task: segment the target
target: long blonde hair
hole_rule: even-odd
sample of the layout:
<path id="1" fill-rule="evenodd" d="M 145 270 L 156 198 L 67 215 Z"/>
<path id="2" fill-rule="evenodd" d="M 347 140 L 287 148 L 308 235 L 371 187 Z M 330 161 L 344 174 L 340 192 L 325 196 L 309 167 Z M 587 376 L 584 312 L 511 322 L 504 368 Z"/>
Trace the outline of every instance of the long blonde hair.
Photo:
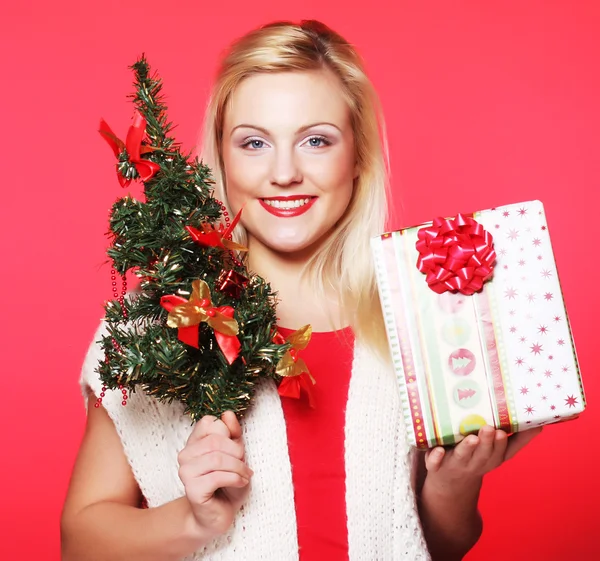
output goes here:
<path id="1" fill-rule="evenodd" d="M 369 243 L 371 237 L 384 231 L 387 215 L 388 175 L 388 155 L 384 121 L 379 100 L 374 88 L 366 74 L 358 53 L 346 40 L 323 24 L 316 21 L 304 21 L 299 24 L 287 22 L 275 22 L 252 31 L 233 43 L 221 63 L 205 115 L 201 153 L 203 161 L 212 168 L 216 196 L 228 207 L 221 149 L 224 117 L 227 104 L 235 88 L 243 79 L 258 73 L 267 73 L 329 69 L 339 78 L 344 96 L 350 110 L 354 138 L 358 175 L 349 207 L 321 248 L 311 259 L 305 270 L 319 290 L 328 285 L 334 288 L 357 336 L 383 357 L 388 356 L 384 330 Z M 236 239 L 243 243 L 246 237 L 242 227 L 236 228 Z"/>

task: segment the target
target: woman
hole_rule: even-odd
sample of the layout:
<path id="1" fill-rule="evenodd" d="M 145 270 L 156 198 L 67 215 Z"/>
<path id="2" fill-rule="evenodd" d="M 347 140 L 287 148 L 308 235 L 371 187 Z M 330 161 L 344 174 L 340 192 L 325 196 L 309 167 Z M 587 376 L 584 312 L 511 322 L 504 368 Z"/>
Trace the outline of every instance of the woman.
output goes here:
<path id="1" fill-rule="evenodd" d="M 483 475 L 519 450 L 537 433 L 532 430 L 512 437 L 488 427 L 462 441 L 452 452 L 437 448 L 427 456 L 414 456 L 405 443 L 400 405 L 390 364 L 369 251 L 369 238 L 384 231 L 386 208 L 386 162 L 378 100 L 355 50 L 341 37 L 318 22 L 276 23 L 247 34 L 234 44 L 222 64 L 207 112 L 203 158 L 214 170 L 218 195 L 233 214 L 243 207 L 242 225 L 236 233 L 249 248 L 247 266 L 268 280 L 278 294 L 277 314 L 283 334 L 311 323 L 314 337 L 303 356 L 316 380 L 313 410 L 302 400 L 280 398 L 273 383 L 262 383 L 242 427 L 230 411 L 218 419 L 206 416 L 192 428 L 178 404 L 162 404 L 136 393 L 124 409 L 118 396 L 106 395 L 100 408 L 89 407 L 87 426 L 65 505 L 62 522 L 64 560 L 262 559 L 314 561 L 318 559 L 384 560 L 459 559 L 474 545 L 482 529 L 476 505 Z M 81 378 L 92 405 L 102 386 L 93 371 L 100 351 L 92 345 Z M 138 508 L 143 495 L 151 509 Z"/>

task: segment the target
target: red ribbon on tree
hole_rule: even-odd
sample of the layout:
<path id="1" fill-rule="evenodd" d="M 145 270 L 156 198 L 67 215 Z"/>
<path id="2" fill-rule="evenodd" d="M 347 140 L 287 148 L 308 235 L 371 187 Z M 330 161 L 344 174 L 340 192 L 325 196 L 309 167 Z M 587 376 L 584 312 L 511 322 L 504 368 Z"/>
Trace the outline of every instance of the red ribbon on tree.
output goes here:
<path id="1" fill-rule="evenodd" d="M 229 250 L 243 251 L 247 251 L 246 247 L 231 241 L 232 232 L 240 219 L 242 210 L 240 210 L 231 223 L 226 229 L 222 224 L 217 228 L 210 224 L 206 223 L 201 224 L 202 231 L 191 226 L 186 226 L 185 228 L 195 242 L 202 246 L 211 247 L 218 247 Z"/>
<path id="2" fill-rule="evenodd" d="M 306 364 L 303 359 L 298 356 L 298 352 L 306 347 L 309 343 L 312 332 L 312 326 L 308 325 L 290 334 L 286 339 L 278 332 L 274 335 L 273 342 L 281 345 L 286 343 L 290 343 L 292 347 L 284 355 L 276 367 L 276 373 L 283 377 L 279 385 L 278 390 L 279 395 L 292 398 L 299 399 L 303 390 L 306 393 L 310 407 L 315 408 L 313 392 L 314 379 L 310 373 Z"/>
<path id="3" fill-rule="evenodd" d="M 128 131 L 125 143 L 116 136 L 105 121 L 101 119 L 99 132 L 112 148 L 116 157 L 120 159 L 122 153 L 126 151 L 130 161 L 134 166 L 142 181 L 147 181 L 159 171 L 160 166 L 154 162 L 146 159 L 142 159 L 140 155 L 152 152 L 155 148 L 148 146 L 142 145 L 146 127 L 146 119 L 136 110 L 134 114 L 133 122 Z M 128 186 L 131 182 L 133 178 L 123 174 L 120 164 L 117 164 L 117 173 L 119 182 L 122 187 Z"/>
<path id="4" fill-rule="evenodd" d="M 237 337 L 238 331 L 238 325 L 234 317 L 234 309 L 229 306 L 213 307 L 211 300 L 208 284 L 202 280 L 195 280 L 192 284 L 193 288 L 189 300 L 177 295 L 168 295 L 161 297 L 161 306 L 169 312 L 167 325 L 178 328 L 178 338 L 186 344 L 198 348 L 199 324 L 205 321 L 214 331 L 216 340 L 228 363 L 232 364 L 239 355 L 241 344 Z"/>
<path id="5" fill-rule="evenodd" d="M 484 282 L 491 278 L 496 255 L 493 245 L 493 236 L 481 226 L 474 218 L 459 214 L 452 220 L 437 217 L 431 226 L 420 228 L 416 247 L 420 255 L 417 262 L 417 269 L 426 275 L 426 280 L 430 288 L 438 294 L 448 291 L 457 291 L 469 296 L 482 289 Z"/>

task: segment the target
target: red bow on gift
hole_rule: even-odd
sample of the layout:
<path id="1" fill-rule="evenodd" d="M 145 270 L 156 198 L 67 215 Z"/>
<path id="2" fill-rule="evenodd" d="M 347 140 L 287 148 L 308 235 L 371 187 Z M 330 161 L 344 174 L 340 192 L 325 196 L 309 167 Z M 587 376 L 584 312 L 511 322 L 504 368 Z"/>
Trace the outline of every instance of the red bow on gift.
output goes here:
<path id="1" fill-rule="evenodd" d="M 194 280 L 192 284 L 192 293 L 189 300 L 177 295 L 168 295 L 161 297 L 161 306 L 169 312 L 167 326 L 178 328 L 178 338 L 183 342 L 198 349 L 199 324 L 204 322 L 213 328 L 217 342 L 229 364 L 233 363 L 238 356 L 241 348 L 240 342 L 237 337 L 238 331 L 237 321 L 233 318 L 234 310 L 231 306 L 212 307 L 209 285 L 203 280 Z"/>
<path id="2" fill-rule="evenodd" d="M 279 333 L 274 336 L 273 342 L 277 344 L 291 343 L 291 348 L 284 355 L 276 367 L 276 373 L 283 377 L 278 389 L 278 393 L 282 396 L 299 399 L 302 389 L 307 395 L 310 407 L 315 408 L 312 384 L 314 385 L 315 381 L 303 359 L 298 356 L 299 351 L 305 349 L 309 342 L 311 337 L 312 329 L 310 325 L 306 325 L 285 338 Z"/>
<path id="3" fill-rule="evenodd" d="M 442 218 L 436 218 L 431 226 L 422 228 L 418 232 L 418 240 L 415 245 L 420 255 L 416 266 L 422 273 L 426 273 L 426 281 L 432 290 L 440 294 L 446 291 L 458 291 L 466 295 L 471 295 L 481 289 L 484 282 L 491 278 L 496 255 L 491 234 L 472 218 L 459 214 L 453 221 Z"/>
<path id="4" fill-rule="evenodd" d="M 125 144 L 116 136 L 105 121 L 101 119 L 99 132 L 112 148 L 115 155 L 121 162 L 117 165 L 117 173 L 119 182 L 122 187 L 128 186 L 135 177 L 130 168 L 124 167 L 121 154 L 126 151 L 130 162 L 133 164 L 142 181 L 147 181 L 159 171 L 160 166 L 154 162 L 146 159 L 142 159 L 141 155 L 154 151 L 154 147 L 143 146 L 142 141 L 145 133 L 146 125 L 146 119 L 137 111 L 135 111 L 133 122 L 128 131 Z"/>
<path id="5" fill-rule="evenodd" d="M 190 226 L 186 226 L 185 228 L 191 236 L 194 241 L 203 246 L 212 247 L 218 247 L 230 250 L 247 251 L 246 247 L 231 241 L 231 236 L 234 229 L 240 219 L 242 210 L 240 209 L 231 224 L 226 228 L 221 224 L 218 229 L 207 223 L 201 223 L 202 231 Z"/>

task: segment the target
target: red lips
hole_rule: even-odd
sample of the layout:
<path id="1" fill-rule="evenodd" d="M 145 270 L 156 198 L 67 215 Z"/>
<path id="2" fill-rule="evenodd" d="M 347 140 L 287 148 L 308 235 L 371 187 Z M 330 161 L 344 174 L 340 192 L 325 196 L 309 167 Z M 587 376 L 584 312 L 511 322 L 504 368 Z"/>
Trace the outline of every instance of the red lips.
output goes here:
<path id="1" fill-rule="evenodd" d="M 299 216 L 307 212 L 317 199 L 317 197 L 313 197 L 306 195 L 293 195 L 295 196 L 281 197 L 270 197 L 262 199 L 259 199 L 262 206 L 266 210 L 271 214 L 275 216 L 284 218 L 289 217 L 294 217 Z M 310 198 L 309 202 L 300 206 L 291 208 L 278 208 L 269 204 L 264 201 L 279 201 L 288 202 L 298 200 L 304 200 Z"/>

